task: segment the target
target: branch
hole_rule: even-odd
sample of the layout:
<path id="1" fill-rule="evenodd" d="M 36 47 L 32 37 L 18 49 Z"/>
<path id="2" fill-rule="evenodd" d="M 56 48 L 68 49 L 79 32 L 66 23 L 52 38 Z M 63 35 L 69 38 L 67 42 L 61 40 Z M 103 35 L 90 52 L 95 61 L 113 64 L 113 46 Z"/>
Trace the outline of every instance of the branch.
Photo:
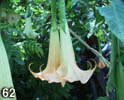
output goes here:
<path id="1" fill-rule="evenodd" d="M 74 32 L 70 29 L 71 34 L 75 36 L 85 47 L 86 45 L 87 50 L 88 49 L 101 59 L 106 65 L 108 68 L 110 66 L 110 62 L 103 57 L 98 51 L 92 48 L 83 40 L 77 35 L 76 34 L 75 32 Z"/>

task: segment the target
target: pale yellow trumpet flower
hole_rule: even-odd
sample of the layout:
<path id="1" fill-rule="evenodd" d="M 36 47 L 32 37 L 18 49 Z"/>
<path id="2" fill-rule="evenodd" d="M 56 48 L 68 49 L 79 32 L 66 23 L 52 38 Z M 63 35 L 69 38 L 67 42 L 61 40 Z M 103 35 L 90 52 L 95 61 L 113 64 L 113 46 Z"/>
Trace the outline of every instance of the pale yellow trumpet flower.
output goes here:
<path id="1" fill-rule="evenodd" d="M 32 25 L 31 17 L 27 17 L 26 19 L 24 32 L 27 37 L 33 39 L 35 39 L 36 38 L 38 34 L 33 30 Z"/>
<path id="2" fill-rule="evenodd" d="M 77 81 L 81 81 L 82 84 L 86 83 L 90 78 L 95 70 L 96 67 L 95 67 L 92 69 L 87 70 L 83 70 L 79 69 L 76 63 L 75 58 L 74 52 L 71 39 L 69 30 L 68 25 L 66 22 L 65 31 L 65 33 L 61 27 L 60 30 L 60 40 L 61 44 L 60 42 L 61 48 L 61 64 L 57 71 L 58 74 L 62 77 L 63 77 L 64 80 L 71 82 Z"/>
<path id="3" fill-rule="evenodd" d="M 32 73 L 34 77 L 39 78 L 42 80 L 46 80 L 50 83 L 54 82 L 58 83 L 62 82 L 61 83 L 63 87 L 65 83 L 65 80 L 60 77 L 56 72 L 56 71 L 60 65 L 60 49 L 59 38 L 58 31 L 53 32 L 53 30 L 50 34 L 50 42 L 49 49 L 48 62 L 45 70 L 38 73 L 35 73 L 31 71 L 30 66 L 29 67 L 30 72 Z"/>

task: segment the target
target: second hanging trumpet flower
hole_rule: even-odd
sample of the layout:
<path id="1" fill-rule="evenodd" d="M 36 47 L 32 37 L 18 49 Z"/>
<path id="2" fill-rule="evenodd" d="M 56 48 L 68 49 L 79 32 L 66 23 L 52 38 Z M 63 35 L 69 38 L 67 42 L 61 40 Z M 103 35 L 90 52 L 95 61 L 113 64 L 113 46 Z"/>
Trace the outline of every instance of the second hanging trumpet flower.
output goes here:
<path id="1" fill-rule="evenodd" d="M 70 82 L 79 81 L 84 84 L 85 83 L 89 80 L 95 70 L 96 67 L 95 67 L 92 69 L 87 70 L 83 70 L 79 69 L 76 63 L 75 58 L 74 52 L 71 39 L 69 29 L 65 15 L 65 4 L 64 0 L 59 0 L 59 10 L 60 26 L 60 41 L 61 51 L 60 49 L 61 53 L 61 62 L 60 66 L 57 71 L 58 74 L 65 80 Z"/>

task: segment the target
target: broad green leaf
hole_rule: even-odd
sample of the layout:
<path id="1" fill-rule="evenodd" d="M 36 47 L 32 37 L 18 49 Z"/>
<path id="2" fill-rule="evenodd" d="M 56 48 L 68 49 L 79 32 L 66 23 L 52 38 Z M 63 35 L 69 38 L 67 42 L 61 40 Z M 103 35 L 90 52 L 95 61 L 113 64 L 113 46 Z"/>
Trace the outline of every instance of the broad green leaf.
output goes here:
<path id="1" fill-rule="evenodd" d="M 1 92 L 2 88 L 12 88 L 13 87 L 14 89 L 13 84 L 11 74 L 9 63 L 6 51 L 1 37 L 1 33 L 0 36 L 0 90 Z M 0 93 L 0 100 L 11 100 L 8 98 L 3 98 Z M 15 98 L 10 99 L 12 100 L 16 100 L 16 96 Z"/>
<path id="2" fill-rule="evenodd" d="M 100 6 L 98 9 L 101 15 L 105 17 L 105 19 L 107 22 L 109 27 L 114 35 L 118 38 L 123 42 L 124 42 L 124 1 L 122 0 L 113 0 L 112 3 L 112 5 L 105 7 L 101 8 Z"/>

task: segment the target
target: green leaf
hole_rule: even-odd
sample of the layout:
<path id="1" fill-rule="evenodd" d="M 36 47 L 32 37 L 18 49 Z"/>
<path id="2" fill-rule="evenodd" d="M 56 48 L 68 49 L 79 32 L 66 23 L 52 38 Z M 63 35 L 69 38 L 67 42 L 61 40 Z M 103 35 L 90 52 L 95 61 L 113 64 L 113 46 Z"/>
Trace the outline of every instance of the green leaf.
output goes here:
<path id="1" fill-rule="evenodd" d="M 114 35 L 123 42 L 124 42 L 124 26 L 123 28 L 124 24 L 124 1 L 120 0 L 113 0 L 112 3 L 112 5 L 105 7 L 101 8 L 100 6 L 98 9 L 101 15 L 105 17 L 105 19 L 107 22 L 109 27 Z"/>
<path id="2" fill-rule="evenodd" d="M 16 3 L 20 2 L 20 0 L 10 0 L 11 3 Z"/>
<path id="3" fill-rule="evenodd" d="M 35 2 L 42 2 L 46 0 L 44 0 L 35 0 Z"/>
<path id="4" fill-rule="evenodd" d="M 110 99 L 106 96 L 107 97 L 100 97 L 96 100 L 108 100 Z"/>
<path id="5" fill-rule="evenodd" d="M 80 0 L 72 0 L 71 3 L 71 8 L 76 5 L 79 1 Z"/>
<path id="6" fill-rule="evenodd" d="M 94 10 L 96 19 L 96 22 L 95 23 L 97 24 L 101 22 L 102 20 L 103 22 L 104 17 L 100 15 L 99 11 L 95 8 Z"/>
<path id="7" fill-rule="evenodd" d="M 121 59 L 122 54 L 121 56 L 120 53 L 120 43 L 118 39 L 113 35 L 111 36 L 112 38 L 112 45 L 111 49 L 112 48 L 111 58 L 110 62 L 111 60 L 111 66 L 109 70 L 110 70 L 109 73 L 109 78 L 107 86 L 107 88 L 109 92 L 113 92 L 113 90 L 114 88 L 116 92 L 116 96 L 117 100 L 123 100 L 124 98 L 124 94 L 123 96 L 124 92 L 124 84 L 123 86 L 124 82 L 124 72 L 122 62 L 118 59 Z"/>

